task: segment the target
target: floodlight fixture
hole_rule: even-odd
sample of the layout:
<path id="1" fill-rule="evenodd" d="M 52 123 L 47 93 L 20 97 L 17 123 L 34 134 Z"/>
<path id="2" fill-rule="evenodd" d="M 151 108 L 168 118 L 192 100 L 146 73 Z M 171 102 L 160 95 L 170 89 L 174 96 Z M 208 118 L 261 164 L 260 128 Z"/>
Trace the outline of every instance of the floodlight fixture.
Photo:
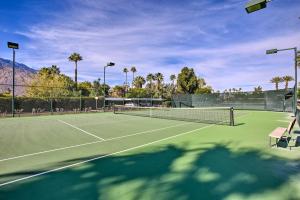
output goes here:
<path id="1" fill-rule="evenodd" d="M 248 14 L 259 10 L 263 9 L 267 7 L 267 3 L 271 1 L 269 0 L 251 0 L 246 4 L 245 8 Z"/>
<path id="2" fill-rule="evenodd" d="M 108 67 L 111 66 L 115 66 L 115 63 L 111 62 L 110 62 L 109 63 L 108 62 L 106 66 Z"/>
<path id="3" fill-rule="evenodd" d="M 11 42 L 7 42 L 7 44 L 8 48 L 15 49 L 19 49 L 19 44 L 17 43 Z"/>
<path id="4" fill-rule="evenodd" d="M 267 50 L 266 53 L 267 54 L 276 54 L 278 51 L 278 49 L 269 49 L 271 50 Z"/>

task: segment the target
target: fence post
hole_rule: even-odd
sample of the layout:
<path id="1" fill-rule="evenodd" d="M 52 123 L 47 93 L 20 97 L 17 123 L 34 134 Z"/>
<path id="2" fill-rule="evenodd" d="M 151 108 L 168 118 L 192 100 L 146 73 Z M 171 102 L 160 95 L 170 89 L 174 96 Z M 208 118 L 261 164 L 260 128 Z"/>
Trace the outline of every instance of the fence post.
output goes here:
<path id="1" fill-rule="evenodd" d="M 266 92 L 264 92 L 264 110 L 267 110 L 267 99 Z"/>
<path id="2" fill-rule="evenodd" d="M 80 113 L 82 110 L 82 92 L 83 91 L 79 90 L 80 96 L 80 108 L 79 106 L 80 109 Z"/>
<path id="3" fill-rule="evenodd" d="M 51 97 L 50 102 L 50 107 L 51 115 L 53 115 L 53 99 Z"/>
<path id="4" fill-rule="evenodd" d="M 230 126 L 234 126 L 234 109 L 232 106 L 230 109 Z"/>

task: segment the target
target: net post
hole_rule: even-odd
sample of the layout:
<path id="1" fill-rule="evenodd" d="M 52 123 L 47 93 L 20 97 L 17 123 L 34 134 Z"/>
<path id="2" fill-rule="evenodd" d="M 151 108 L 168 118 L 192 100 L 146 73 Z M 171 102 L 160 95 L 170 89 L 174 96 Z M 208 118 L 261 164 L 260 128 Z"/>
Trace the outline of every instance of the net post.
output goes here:
<path id="1" fill-rule="evenodd" d="M 230 107 L 230 126 L 234 126 L 234 108 L 232 107 Z"/>
<path id="2" fill-rule="evenodd" d="M 51 97 L 50 102 L 50 110 L 52 116 L 53 114 L 53 99 Z"/>
<path id="3" fill-rule="evenodd" d="M 116 107 L 117 106 L 113 105 L 113 113 L 116 114 Z"/>

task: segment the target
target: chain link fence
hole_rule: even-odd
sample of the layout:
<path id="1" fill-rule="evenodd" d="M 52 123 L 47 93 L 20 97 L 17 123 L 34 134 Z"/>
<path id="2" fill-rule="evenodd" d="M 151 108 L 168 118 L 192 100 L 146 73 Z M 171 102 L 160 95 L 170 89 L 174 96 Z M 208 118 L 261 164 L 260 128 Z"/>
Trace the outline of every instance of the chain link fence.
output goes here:
<path id="1" fill-rule="evenodd" d="M 275 111 L 288 112 L 292 112 L 294 103 L 292 97 L 287 98 L 287 94 L 292 90 L 290 89 L 288 90 L 274 90 L 259 92 L 229 92 L 223 93 L 201 94 L 177 94 L 172 97 L 172 106 L 175 107 L 234 107 L 234 109 L 257 110 Z"/>

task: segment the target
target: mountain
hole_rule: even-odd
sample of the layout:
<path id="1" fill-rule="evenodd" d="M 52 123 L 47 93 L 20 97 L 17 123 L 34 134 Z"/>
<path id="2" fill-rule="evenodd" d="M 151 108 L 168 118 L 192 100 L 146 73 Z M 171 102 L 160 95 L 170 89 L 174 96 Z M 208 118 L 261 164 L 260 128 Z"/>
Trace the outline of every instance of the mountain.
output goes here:
<path id="1" fill-rule="evenodd" d="M 12 66 L 13 64 L 11 60 L 0 58 L 0 93 L 2 93 L 13 90 L 12 89 Z M 15 84 L 18 85 L 24 85 L 29 84 L 29 83 L 37 72 L 37 71 L 29 67 L 24 64 L 15 62 Z M 16 95 L 18 96 L 23 95 L 25 92 L 26 87 L 17 86 L 15 87 Z"/>

